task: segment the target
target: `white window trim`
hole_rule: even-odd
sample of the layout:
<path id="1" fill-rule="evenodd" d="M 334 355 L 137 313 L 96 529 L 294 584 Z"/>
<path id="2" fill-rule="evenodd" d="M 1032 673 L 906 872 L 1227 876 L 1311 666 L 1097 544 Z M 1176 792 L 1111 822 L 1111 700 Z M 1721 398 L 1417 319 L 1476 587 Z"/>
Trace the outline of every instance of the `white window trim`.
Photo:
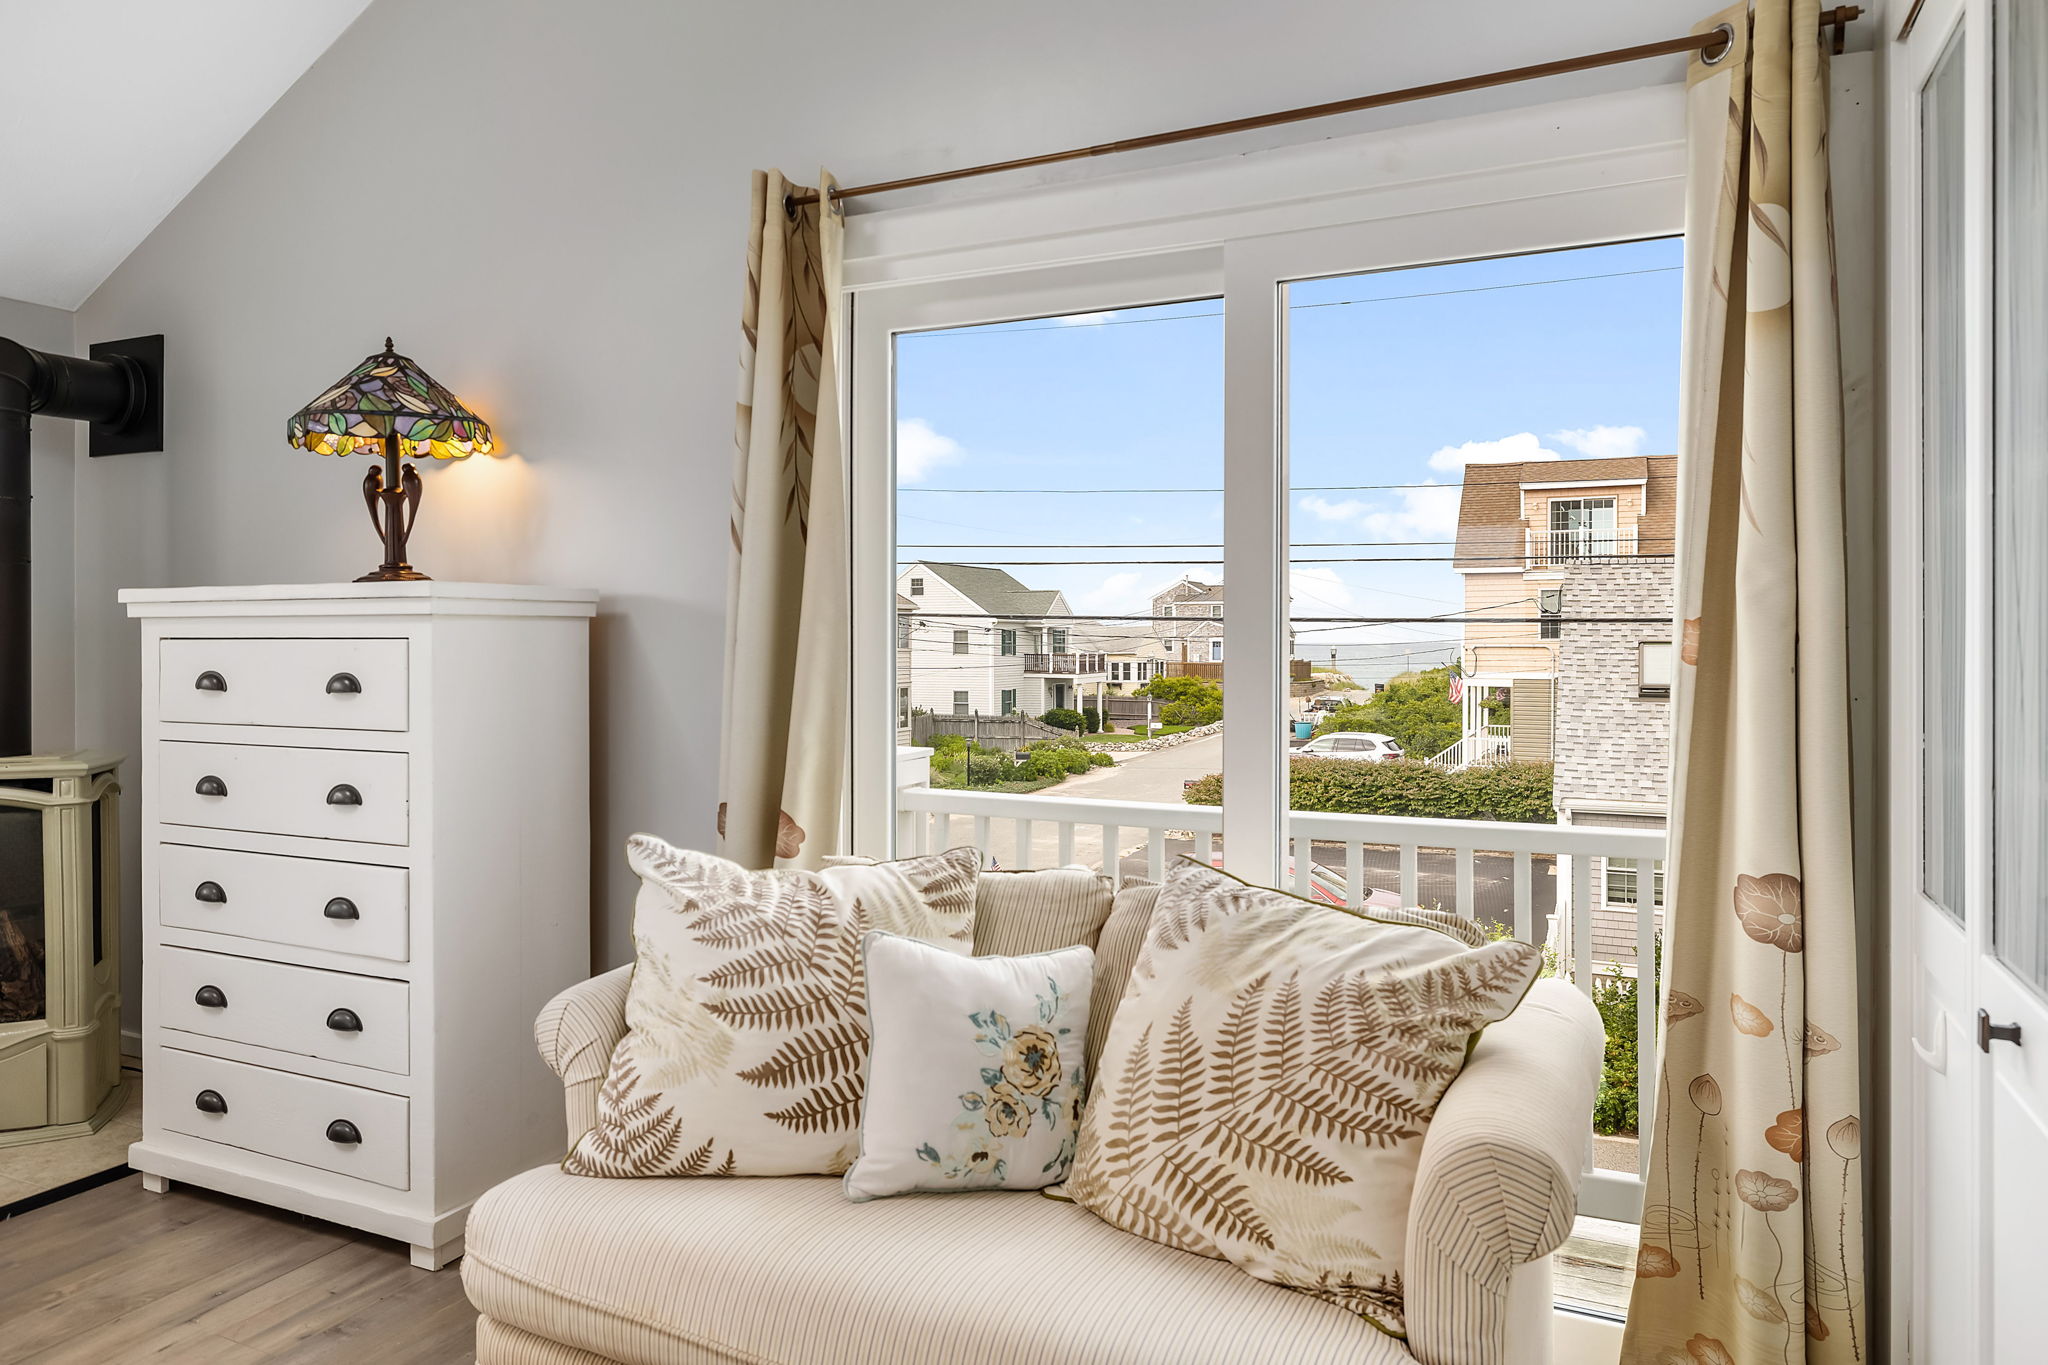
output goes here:
<path id="1" fill-rule="evenodd" d="M 844 277 L 854 294 L 848 372 L 869 386 L 849 413 L 854 551 L 853 848 L 886 857 L 893 843 L 894 732 L 868 722 L 893 695 L 894 651 L 875 649 L 874 614 L 894 601 L 893 336 L 896 332 L 1221 296 L 1225 306 L 1225 581 L 1231 585 L 1233 686 L 1226 692 L 1225 767 L 1231 774 L 1222 823 L 1234 870 L 1253 879 L 1277 879 L 1283 842 L 1287 632 L 1287 504 L 1278 380 L 1284 281 L 1674 234 L 1682 229 L 1685 170 L 1682 87 L 1669 85 L 1282 147 L 1269 151 L 851 217 Z"/>

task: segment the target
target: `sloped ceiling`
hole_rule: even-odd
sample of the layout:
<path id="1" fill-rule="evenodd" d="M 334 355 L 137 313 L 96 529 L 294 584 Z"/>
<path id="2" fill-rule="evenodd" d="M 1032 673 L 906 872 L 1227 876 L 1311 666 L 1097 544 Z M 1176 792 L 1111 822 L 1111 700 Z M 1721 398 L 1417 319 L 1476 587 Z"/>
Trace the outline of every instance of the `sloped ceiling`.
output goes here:
<path id="1" fill-rule="evenodd" d="M 74 310 L 368 6 L 364 0 L 0 0 L 0 50 L 7 70 L 0 80 L 0 296 Z M 307 167 L 307 192 L 317 194 L 324 177 L 346 185 L 347 168 Z"/>

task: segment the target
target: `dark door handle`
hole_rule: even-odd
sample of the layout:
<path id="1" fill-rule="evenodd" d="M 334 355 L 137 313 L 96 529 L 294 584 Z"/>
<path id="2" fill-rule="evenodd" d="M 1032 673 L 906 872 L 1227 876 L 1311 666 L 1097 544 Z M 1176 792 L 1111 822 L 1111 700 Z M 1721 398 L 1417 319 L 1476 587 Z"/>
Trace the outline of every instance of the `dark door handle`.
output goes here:
<path id="1" fill-rule="evenodd" d="M 352 901 L 344 897 L 335 897 L 328 901 L 323 910 L 324 917 L 335 920 L 359 920 L 359 911 Z"/>
<path id="2" fill-rule="evenodd" d="M 224 1009 L 228 1003 L 227 998 L 222 990 L 216 986 L 210 984 L 201 986 L 195 993 L 194 1000 L 198 1006 L 213 1009 Z"/>
<path id="3" fill-rule="evenodd" d="M 360 1143 L 362 1139 L 360 1131 L 353 1123 L 345 1119 L 331 1121 L 324 1132 L 329 1141 L 342 1145 L 355 1145 Z"/>
<path id="4" fill-rule="evenodd" d="M 223 1096 L 217 1091 L 207 1089 L 199 1092 L 195 1097 L 194 1103 L 197 1110 L 205 1113 L 221 1115 L 228 1113 L 228 1106 Z"/>
<path id="5" fill-rule="evenodd" d="M 194 889 L 194 899 L 200 902 L 211 904 L 225 904 L 227 899 L 223 888 L 216 881 L 203 881 Z"/>
<path id="6" fill-rule="evenodd" d="M 2006 1041 L 2020 1047 L 2022 1031 L 2020 1024 L 1994 1025 L 1987 1011 L 1980 1008 L 1977 1014 L 1977 1039 L 1980 1050 L 1988 1053 L 1992 1041 Z"/>
<path id="7" fill-rule="evenodd" d="M 337 672 L 325 683 L 325 691 L 329 694 L 360 694 L 363 690 L 361 683 L 355 675 L 347 672 Z"/>
<path id="8" fill-rule="evenodd" d="M 224 693 L 227 689 L 226 681 L 221 673 L 210 669 L 199 674 L 193 684 L 196 690 Z"/>
<path id="9" fill-rule="evenodd" d="M 326 1019 L 326 1025 L 331 1031 L 360 1033 L 363 1027 L 359 1016 L 353 1011 L 346 1008 L 336 1008 L 329 1013 Z"/>
<path id="10" fill-rule="evenodd" d="M 213 775 L 201 776 L 195 785 L 194 790 L 196 794 L 209 797 L 227 797 L 228 790 L 223 780 Z"/>
<path id="11" fill-rule="evenodd" d="M 349 784 L 343 783 L 332 787 L 325 796 L 326 803 L 332 806 L 362 806 L 363 799 L 358 789 Z"/>

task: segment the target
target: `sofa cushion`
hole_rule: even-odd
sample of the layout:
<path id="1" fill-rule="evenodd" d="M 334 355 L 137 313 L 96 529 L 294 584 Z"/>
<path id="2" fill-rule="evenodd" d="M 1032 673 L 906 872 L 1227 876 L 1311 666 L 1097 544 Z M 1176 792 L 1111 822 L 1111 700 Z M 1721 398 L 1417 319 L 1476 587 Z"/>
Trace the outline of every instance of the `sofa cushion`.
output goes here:
<path id="1" fill-rule="evenodd" d="M 694 1365 L 698 1362 L 912 1365 L 1101 1365 L 1238 1365 L 1246 1361 L 1397 1365 L 1412 1359 L 1400 1344 L 1338 1307 L 1252 1279 L 1225 1263 L 1189 1255 L 1118 1231 L 1071 1204 L 1033 1193 L 982 1192 L 849 1203 L 834 1179 L 590 1181 L 542 1167 L 485 1193 L 469 1216 L 463 1285 L 479 1311 L 503 1325 L 626 1365 Z"/>
<path id="2" fill-rule="evenodd" d="M 751 871 L 713 855 L 677 849 L 649 835 L 628 840 L 628 863 L 642 881 L 633 921 L 637 955 L 626 1003 L 627 1036 L 615 1047 L 597 1102 L 597 1126 L 580 1137 L 563 1162 L 565 1171 L 588 1176 L 773 1175 L 843 1172 L 855 1153 L 868 1038 L 859 959 L 859 939 L 872 928 L 901 933 L 965 956 L 971 945 L 980 856 L 971 848 L 870 866 L 833 867 L 823 871 Z"/>
<path id="3" fill-rule="evenodd" d="M 1416 1168 L 1429 1118 L 1465 1062 L 1474 1031 L 1511 1013 L 1537 976 L 1542 956 L 1532 945 L 1509 941 L 1474 948 L 1434 925 L 1383 921 L 1243 882 L 1190 857 L 1172 864 L 1127 990 L 1111 1024 L 1068 1190 L 1085 1206 L 1119 1227 L 1191 1252 L 1227 1259 L 1253 1275 L 1342 1305 L 1392 1334 L 1402 1334 L 1402 1253 Z"/>
<path id="4" fill-rule="evenodd" d="M 1127 880 L 1116 894 L 1110 916 L 1101 928 L 1096 944 L 1096 963 L 1085 1053 L 1088 1081 L 1092 1088 L 1099 1074 L 1099 1059 L 1114 1016 L 1124 994 L 1162 888 L 1156 882 Z"/>

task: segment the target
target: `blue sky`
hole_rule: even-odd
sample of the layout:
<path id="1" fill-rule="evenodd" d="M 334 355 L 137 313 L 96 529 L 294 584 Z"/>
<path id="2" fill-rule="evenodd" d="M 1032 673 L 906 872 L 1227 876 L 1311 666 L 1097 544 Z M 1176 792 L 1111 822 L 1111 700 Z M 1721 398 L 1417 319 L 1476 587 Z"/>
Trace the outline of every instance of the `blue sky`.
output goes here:
<path id="1" fill-rule="evenodd" d="M 1310 281 L 1290 287 L 1290 521 L 1297 559 L 1368 558 L 1384 562 L 1296 563 L 1292 577 L 1301 653 L 1322 659 L 1334 643 L 1348 660 L 1399 654 L 1403 643 L 1455 640 L 1457 628 L 1433 622 L 1335 629 L 1302 619 L 1324 615 L 1426 617 L 1459 609 L 1463 585 L 1447 564 L 1462 467 L 1466 462 L 1675 451 L 1681 242 L 1665 239 Z M 1220 299 L 901 336 L 898 341 L 899 556 L 1003 564 L 1030 587 L 1060 587 L 1077 613 L 1145 613 L 1152 592 L 1184 575 L 1220 578 L 1220 560 L 1223 324 Z"/>

